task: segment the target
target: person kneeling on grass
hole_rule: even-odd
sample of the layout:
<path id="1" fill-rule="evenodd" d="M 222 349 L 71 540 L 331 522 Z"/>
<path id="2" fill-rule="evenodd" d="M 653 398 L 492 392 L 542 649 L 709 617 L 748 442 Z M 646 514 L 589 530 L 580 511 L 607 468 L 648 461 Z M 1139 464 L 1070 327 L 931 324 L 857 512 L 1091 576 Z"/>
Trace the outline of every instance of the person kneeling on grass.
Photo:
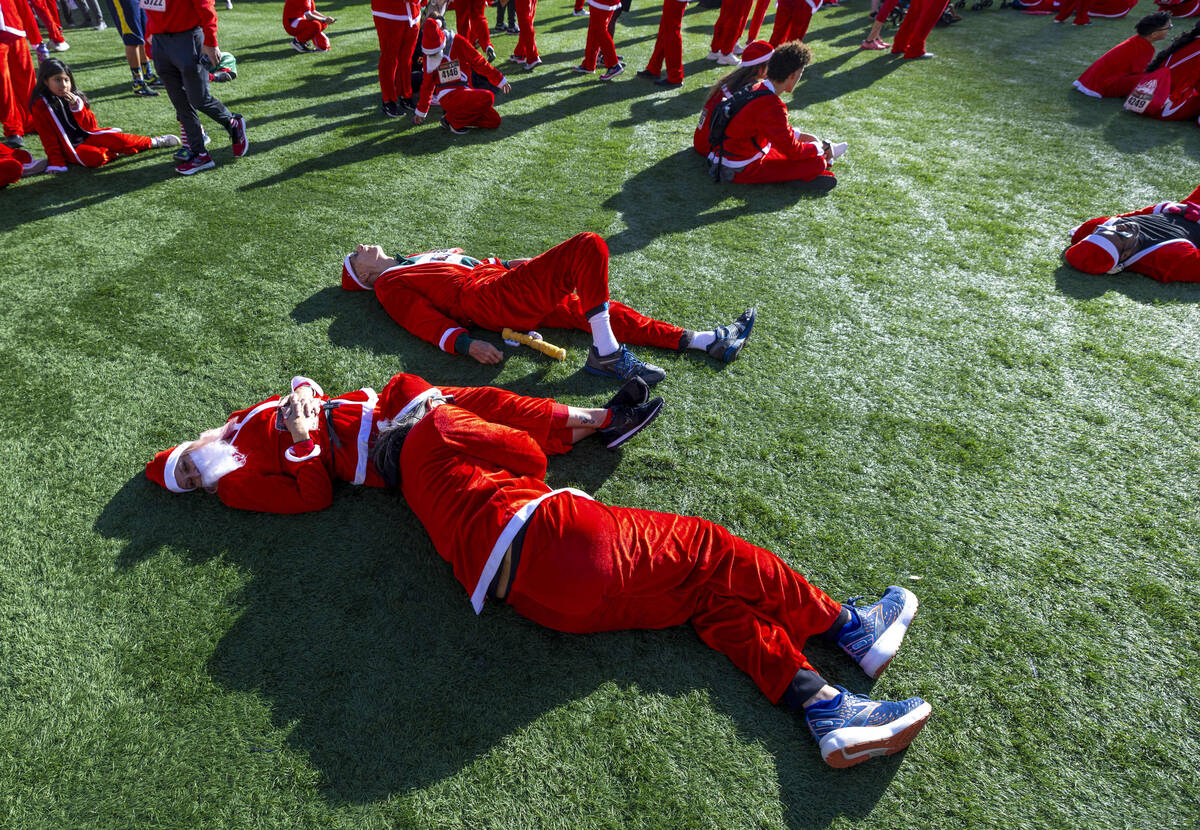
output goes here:
<path id="1" fill-rule="evenodd" d="M 568 633 L 664 628 L 690 623 L 702 640 L 747 673 L 768 699 L 801 713 L 827 764 L 841 768 L 905 749 L 931 716 L 930 704 L 917 697 L 898 702 L 877 701 L 828 684 L 800 651 L 812 636 L 836 643 L 872 678 L 878 677 L 893 660 L 918 607 L 915 595 L 894 585 L 874 604 L 838 603 L 774 555 L 706 519 L 606 505 L 573 488 L 553 490 L 544 483 L 548 460 L 536 441 L 521 430 L 493 422 L 413 386 L 414 406 L 378 437 L 371 457 L 381 478 L 397 487 L 466 591 L 477 615 L 489 597 L 508 604 L 520 615 L 549 628 Z"/>
<path id="2" fill-rule="evenodd" d="M 736 93 L 715 109 L 710 125 L 710 151 L 708 156 L 715 179 L 740 183 L 758 183 L 823 180 L 828 188 L 837 183 L 829 165 L 846 151 L 846 143 L 831 143 L 801 132 L 790 125 L 786 107 L 779 93 L 791 93 L 812 59 L 811 51 L 802 43 L 792 42 L 776 47 L 767 64 L 765 79 Z"/>
<path id="3" fill-rule="evenodd" d="M 1072 244 L 1064 253 L 1064 258 L 1072 267 L 1089 274 L 1112 274 L 1125 270 L 1145 275 L 1161 282 L 1200 282 L 1200 186 L 1181 202 L 1164 202 L 1129 213 L 1092 219 L 1072 231 Z"/>
<path id="4" fill-rule="evenodd" d="M 379 394 L 367 387 L 338 397 L 327 396 L 315 381 L 301 376 L 293 378 L 289 395 L 276 396 L 230 415 L 224 425 L 204 432 L 196 439 L 158 453 L 146 466 L 146 477 L 173 493 L 182 493 L 203 488 L 232 508 L 282 514 L 322 510 L 332 502 L 333 480 L 368 486 L 385 486 L 367 459 L 380 431 L 405 417 L 414 400 L 413 388 L 454 401 L 457 406 L 523 432 L 547 455 L 567 453 L 581 440 L 596 434 L 611 450 L 623 444 L 656 419 L 663 405 L 662 398 L 649 398 L 649 388 L 639 378 L 629 382 L 601 409 L 571 407 L 550 399 L 527 397 L 493 387 L 434 387 L 415 375 L 401 373 L 394 376 Z"/>
<path id="5" fill-rule="evenodd" d="M 608 278 L 609 253 L 607 244 L 599 235 L 585 231 L 534 258 L 503 261 L 493 257 L 481 262 L 456 248 L 400 257 L 387 256 L 379 246 L 361 245 L 343 261 L 341 285 L 346 290 L 372 290 L 390 316 L 411 333 L 451 354 L 467 354 L 482 364 L 499 364 L 504 354 L 488 342 L 468 337 L 468 326 L 475 325 L 492 331 L 529 330 L 539 327 L 565 328 L 591 332 L 593 343 L 583 370 L 589 373 L 625 381 L 639 376 L 651 386 L 665 377 L 663 369 L 638 359 L 622 342 L 675 350 L 696 349 L 727 363 L 737 358 L 749 337 L 756 318 L 756 308 L 747 309 L 734 323 L 707 331 L 692 331 L 647 317 L 617 301 L 610 302 Z"/>
<path id="6" fill-rule="evenodd" d="M 283 27 L 286 33 L 292 36 L 291 46 L 296 52 L 329 51 L 330 43 L 324 32 L 336 19 L 316 11 L 314 0 L 285 0 L 283 11 Z M 309 40 L 315 45 L 315 49 L 308 45 Z"/>
<path id="7" fill-rule="evenodd" d="M 30 99 L 33 121 L 48 158 L 47 171 L 53 173 L 65 172 L 69 163 L 93 168 L 102 166 L 120 155 L 130 155 L 149 149 L 179 146 L 180 139 L 173 135 L 150 137 L 123 133 L 114 128 L 101 129 L 86 97 L 76 86 L 72 72 L 66 64 L 56 59 L 48 59 L 39 66 L 37 84 Z"/>
<path id="8" fill-rule="evenodd" d="M 430 15 L 423 25 L 421 45 L 424 56 L 424 73 L 413 123 L 417 125 L 423 123 L 433 103 L 438 103 L 445 113 L 440 124 L 454 134 L 464 134 L 468 128 L 494 129 L 500 125 L 501 118 L 494 106 L 494 94 L 489 90 L 471 88 L 470 81 L 472 72 L 478 73 L 506 94 L 512 89 L 505 77 L 493 67 L 464 39 L 444 29 L 444 21 L 439 17 Z"/>
<path id="9" fill-rule="evenodd" d="M 1086 69 L 1073 83 L 1075 89 L 1090 97 L 1126 97 L 1145 75 L 1147 66 L 1155 57 L 1154 43 L 1165 39 L 1173 26 L 1171 16 L 1165 12 L 1158 12 L 1142 17 L 1135 26 L 1135 34 L 1110 49 Z"/>

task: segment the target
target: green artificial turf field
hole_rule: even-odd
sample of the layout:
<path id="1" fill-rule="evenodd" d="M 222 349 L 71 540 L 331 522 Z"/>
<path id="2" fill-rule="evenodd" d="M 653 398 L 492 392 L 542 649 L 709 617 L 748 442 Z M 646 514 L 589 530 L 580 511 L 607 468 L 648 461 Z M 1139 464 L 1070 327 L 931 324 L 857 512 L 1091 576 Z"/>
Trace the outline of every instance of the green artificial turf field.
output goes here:
<path id="1" fill-rule="evenodd" d="M 1156 123 L 1072 92 L 1069 81 L 1154 7 L 1080 30 L 993 7 L 930 37 L 939 60 L 902 63 L 856 49 L 867 29 L 866 0 L 817 14 L 809 38 L 816 61 L 789 102 L 796 125 L 851 146 L 834 193 L 713 185 L 689 145 L 697 111 L 721 70 L 702 59 L 717 11 L 692 8 L 685 19 L 686 87 L 670 92 L 633 77 L 653 48 L 660 6 L 637 0 L 616 34 L 630 70 L 610 85 L 574 73 L 587 27 L 564 0 L 543 1 L 537 20 L 545 67 L 513 75 L 499 131 L 461 136 L 379 117 L 374 30 L 366 2 L 321 4 L 338 18 L 329 55 L 295 55 L 280 26 L 280 3 L 242 1 L 220 13 L 222 46 L 238 55 L 240 78 L 213 90 L 250 122 L 251 155 L 237 161 L 211 121 L 217 170 L 180 179 L 164 151 L 16 183 L 0 195 L 0 351 L 0 826 L 7 828 L 739 828 L 1193 828 L 1200 822 L 1197 585 L 1199 581 L 1200 288 L 1075 273 L 1061 263 L 1067 230 L 1085 219 L 1186 195 L 1200 182 L 1200 130 L 1192 123 Z M 477 255 L 532 255 L 584 229 L 611 240 L 613 296 L 656 316 L 699 329 L 760 307 L 754 338 L 736 364 L 640 349 L 667 370 L 664 417 L 616 454 L 591 443 L 551 462 L 550 484 L 586 488 L 608 502 L 707 516 L 782 556 L 838 599 L 907 584 L 923 605 L 899 658 L 874 685 L 838 651 L 814 645 L 808 654 L 832 681 L 881 697 L 925 696 L 935 716 L 907 753 L 839 772 L 826 767 L 801 721 L 765 701 L 749 680 L 687 629 L 574 637 L 546 631 L 495 605 L 480 617 L 397 495 L 339 486 L 333 508 L 297 518 L 238 513 L 205 496 L 174 497 L 144 480 L 144 461 L 307 374 L 338 393 L 414 370 L 437 383 L 490 384 L 597 406 L 615 387 L 579 372 L 590 339 L 554 330 L 564 364 L 519 349 L 499 368 L 444 354 L 395 327 L 371 296 L 338 289 L 339 258 L 359 240 L 402 251 L 458 245 Z M 167 98 L 134 99 L 115 32 L 70 31 L 68 58 L 104 125 L 152 135 L 177 130 Z"/>

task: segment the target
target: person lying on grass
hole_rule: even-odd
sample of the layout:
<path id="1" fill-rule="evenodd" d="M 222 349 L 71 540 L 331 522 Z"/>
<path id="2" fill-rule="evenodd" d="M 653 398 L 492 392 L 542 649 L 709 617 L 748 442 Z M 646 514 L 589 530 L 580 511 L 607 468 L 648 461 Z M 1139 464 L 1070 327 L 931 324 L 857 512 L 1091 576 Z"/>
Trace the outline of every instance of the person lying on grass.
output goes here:
<path id="1" fill-rule="evenodd" d="M 320 510 L 331 504 L 334 479 L 367 486 L 385 486 L 367 459 L 378 432 L 404 416 L 412 398 L 406 392 L 413 384 L 432 389 L 423 379 L 404 373 L 395 375 L 379 394 L 367 387 L 339 397 L 328 397 L 316 382 L 304 377 L 293 378 L 289 395 L 273 397 L 232 414 L 224 425 L 204 432 L 198 438 L 158 453 L 146 466 L 146 477 L 176 494 L 204 488 L 232 508 L 286 514 Z M 431 392 L 455 401 L 457 406 L 522 431 L 546 454 L 563 454 L 584 438 L 597 434 L 610 449 L 621 445 L 659 416 L 663 400 L 649 397 L 649 389 L 641 379 L 633 379 L 601 409 L 571 407 L 549 399 L 527 397 L 493 387 L 445 387 Z"/>
<path id="2" fill-rule="evenodd" d="M 622 342 L 674 350 L 696 349 L 726 363 L 737 358 L 750 335 L 757 311 L 751 307 L 731 324 L 699 333 L 650 318 L 608 297 L 609 249 L 598 234 L 584 232 L 531 259 L 501 260 L 494 257 L 481 261 L 465 255 L 457 248 L 404 256 L 387 256 L 378 245 L 360 245 L 343 260 L 341 286 L 348 290 L 373 290 L 388 314 L 406 330 L 450 354 L 467 354 L 482 364 L 499 364 L 504 354 L 490 343 L 467 336 L 471 325 L 498 332 L 506 328 L 525 331 L 539 327 L 566 328 L 591 332 L 593 343 L 583 370 L 593 374 L 625 381 L 638 376 L 652 386 L 665 376 L 663 369 L 638 359 Z"/>
<path id="3" fill-rule="evenodd" d="M 1164 202 L 1135 211 L 1115 216 L 1094 218 L 1074 229 L 1071 236 L 1072 245 L 1064 251 L 1064 258 L 1072 267 L 1089 274 L 1112 274 L 1124 270 L 1145 275 L 1161 282 L 1200 282 L 1200 186 L 1181 202 Z"/>
<path id="4" fill-rule="evenodd" d="M 438 554 L 449 562 L 478 615 L 489 597 L 511 606 L 518 614 L 551 629 L 569 633 L 665 628 L 690 622 L 702 640 L 747 673 L 768 699 L 800 714 L 831 767 L 851 767 L 873 756 L 894 754 L 908 746 L 931 716 L 931 704 L 917 697 L 897 702 L 877 701 L 827 683 L 800 651 L 812 636 L 837 644 L 872 678 L 878 677 L 893 660 L 918 607 L 915 595 L 894 585 L 874 604 L 838 603 L 771 552 L 755 546 L 706 519 L 606 505 L 572 488 L 553 490 L 544 482 L 548 458 L 534 436 L 453 404 L 414 378 L 405 386 L 412 403 L 377 439 L 371 456 L 380 477 L 399 489 L 429 535 Z"/>

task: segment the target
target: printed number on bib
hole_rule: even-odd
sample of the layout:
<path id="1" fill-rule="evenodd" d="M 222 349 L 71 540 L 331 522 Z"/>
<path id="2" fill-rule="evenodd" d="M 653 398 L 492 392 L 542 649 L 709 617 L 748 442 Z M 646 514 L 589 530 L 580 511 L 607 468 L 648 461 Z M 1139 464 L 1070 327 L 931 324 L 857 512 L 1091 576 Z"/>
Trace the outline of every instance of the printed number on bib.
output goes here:
<path id="1" fill-rule="evenodd" d="M 458 61 L 450 61 L 440 64 L 438 71 L 438 78 L 439 82 L 444 84 L 456 82 L 460 79 L 460 70 Z M 156 0 L 143 0 L 143 2 L 151 2 Z M 157 0 L 163 2 L 166 0 Z"/>
<path id="2" fill-rule="evenodd" d="M 157 12 L 166 12 L 166 0 L 139 0 L 140 9 L 141 8 L 146 11 Z"/>
<path id="3" fill-rule="evenodd" d="M 480 260 L 462 254 L 462 249 L 441 249 L 433 251 L 415 254 L 405 258 L 401 265 L 406 266 L 438 262 L 444 262 L 469 267 L 473 267 L 480 264 Z"/>

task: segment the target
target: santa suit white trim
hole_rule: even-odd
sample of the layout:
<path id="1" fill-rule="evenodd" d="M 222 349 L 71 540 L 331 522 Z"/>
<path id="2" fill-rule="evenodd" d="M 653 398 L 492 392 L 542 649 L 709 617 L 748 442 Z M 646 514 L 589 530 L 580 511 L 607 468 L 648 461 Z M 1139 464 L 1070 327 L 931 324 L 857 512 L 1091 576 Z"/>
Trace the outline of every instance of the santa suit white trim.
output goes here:
<path id="1" fill-rule="evenodd" d="M 1123 263 L 1119 263 L 1116 269 L 1109 273 L 1115 273 L 1128 267 L 1147 255 L 1167 245 L 1182 244 L 1195 247 L 1191 241 L 1183 238 L 1179 238 L 1160 242 L 1133 255 Z"/>
<path id="2" fill-rule="evenodd" d="M 325 393 L 319 384 L 315 381 L 309 378 L 302 376 L 294 376 L 291 382 L 291 388 L 293 392 L 302 387 L 307 386 L 311 387 L 316 395 L 323 397 Z"/>
<path id="3" fill-rule="evenodd" d="M 1102 98 L 1103 96 L 1099 93 L 1090 89 L 1084 85 L 1079 80 L 1075 80 L 1073 83 L 1074 88 L 1080 92 L 1090 97 L 1097 98 Z"/>
<path id="4" fill-rule="evenodd" d="M 226 439 L 229 443 L 236 444 L 237 438 L 243 427 L 249 423 L 259 414 L 265 410 L 278 407 L 278 400 L 272 400 L 261 403 L 253 409 L 239 422 L 233 425 L 232 432 Z"/>
<path id="5" fill-rule="evenodd" d="M 585 499 L 592 500 L 592 496 L 574 488 L 562 488 L 541 495 L 527 502 L 511 517 L 494 544 L 490 552 L 471 596 L 471 603 L 476 615 L 480 614 L 487 596 L 487 592 L 513 540 L 541 502 L 552 496 L 566 492 Z"/>
<path id="6" fill-rule="evenodd" d="M 76 163 L 86 167 L 75 150 L 75 145 L 69 138 L 64 128 L 53 109 L 46 105 L 44 101 L 40 101 L 53 122 L 58 133 L 61 141 Z M 104 128 L 96 131 L 83 130 L 90 135 L 121 132 L 118 128 Z M 61 172 L 60 168 L 55 167 L 54 170 Z M 77 112 L 82 111 L 83 107 L 78 108 Z"/>
<path id="7" fill-rule="evenodd" d="M 412 26 L 417 26 L 419 22 L 419 18 L 414 18 L 407 14 L 401 15 L 378 11 L 372 11 L 373 16 L 395 21 L 406 22 L 410 22 Z"/>
<path id="8" fill-rule="evenodd" d="M 365 482 L 369 452 L 369 443 L 374 421 L 375 412 L 378 400 L 378 394 L 370 387 L 359 390 L 367 396 L 365 401 L 353 401 L 340 398 L 331 400 L 330 403 L 361 406 L 362 412 L 357 440 L 357 459 L 354 478 L 351 483 L 355 485 L 361 485 Z"/>
<path id="9" fill-rule="evenodd" d="M 463 331 L 463 329 L 459 327 L 448 328 L 442 335 L 438 343 L 438 348 L 449 353 L 452 348 L 447 346 L 447 341 L 454 332 Z M 453 341 L 451 339 L 451 347 Z"/>
<path id="10" fill-rule="evenodd" d="M 611 12 L 614 11 L 622 5 L 619 2 L 615 4 L 608 4 L 602 3 L 597 0 L 587 0 L 587 5 L 598 10 Z"/>
<path id="11" fill-rule="evenodd" d="M 188 492 L 196 488 L 183 488 L 178 485 L 175 473 L 177 464 L 181 456 L 190 447 L 192 442 L 186 442 L 177 446 L 168 457 L 164 469 L 164 484 L 169 491 L 176 494 L 180 494 Z"/>
<path id="12" fill-rule="evenodd" d="M 297 463 L 314 458 L 319 457 L 321 453 L 321 447 L 315 443 L 310 452 L 303 456 L 299 456 L 294 453 L 294 448 L 290 447 L 284 452 L 284 457 L 289 461 Z"/>

